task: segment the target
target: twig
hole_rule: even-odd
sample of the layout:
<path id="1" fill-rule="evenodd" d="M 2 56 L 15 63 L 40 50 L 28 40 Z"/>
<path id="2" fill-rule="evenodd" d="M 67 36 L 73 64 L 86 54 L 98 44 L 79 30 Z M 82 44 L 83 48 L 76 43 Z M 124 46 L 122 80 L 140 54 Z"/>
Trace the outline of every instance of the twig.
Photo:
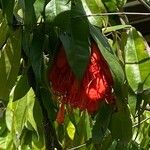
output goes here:
<path id="1" fill-rule="evenodd" d="M 133 128 L 139 125 L 140 124 L 141 124 L 150 119 L 150 117 L 149 117 L 145 119 L 140 122 L 141 123 L 137 123 L 131 127 L 133 127 Z"/>
<path id="2" fill-rule="evenodd" d="M 150 16 L 150 13 L 146 13 L 136 12 L 114 12 L 112 13 L 100 13 L 85 15 L 81 15 L 73 17 L 74 18 L 86 17 L 99 16 L 106 16 L 119 15 L 137 15 Z"/>
<path id="3" fill-rule="evenodd" d="M 142 4 L 150 11 L 150 5 L 149 5 L 143 0 L 137 0 Z"/>
<path id="4" fill-rule="evenodd" d="M 87 143 L 83 143 L 85 144 L 79 145 L 79 146 L 68 149 L 66 150 L 76 150 L 87 145 Z"/>

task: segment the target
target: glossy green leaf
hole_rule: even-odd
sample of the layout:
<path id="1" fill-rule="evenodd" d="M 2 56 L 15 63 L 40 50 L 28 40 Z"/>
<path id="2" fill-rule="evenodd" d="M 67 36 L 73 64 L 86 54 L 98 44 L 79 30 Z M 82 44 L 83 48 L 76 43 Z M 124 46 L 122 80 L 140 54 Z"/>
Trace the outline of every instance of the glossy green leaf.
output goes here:
<path id="1" fill-rule="evenodd" d="M 67 33 L 62 35 L 61 36 L 60 38 L 63 44 L 67 55 L 68 61 L 73 71 L 78 79 L 81 80 L 82 78 L 88 63 L 89 59 L 90 52 L 89 49 L 89 31 L 88 22 L 86 18 L 73 18 L 79 15 L 80 13 L 84 13 L 83 7 L 81 2 L 82 1 L 78 0 L 78 3 L 75 5 L 72 4 L 71 11 L 71 21 L 70 19 L 71 25 L 70 32 L 68 35 Z"/>
<path id="2" fill-rule="evenodd" d="M 106 11 L 106 10 L 101 0 L 82 0 L 83 6 L 87 16 L 88 15 L 89 15 L 101 13 L 105 13 Z M 90 23 L 99 27 L 102 27 L 105 23 L 106 25 L 108 21 L 108 17 L 106 16 L 91 16 L 89 17 L 88 18 L 88 19 Z"/>
<path id="3" fill-rule="evenodd" d="M 110 126 L 111 133 L 113 138 L 117 140 L 118 140 L 118 139 L 127 144 L 131 139 L 132 137 L 132 124 L 131 119 L 128 113 L 126 112 L 117 112 L 113 114 L 111 119 Z"/>
<path id="4" fill-rule="evenodd" d="M 102 140 L 104 137 L 106 133 L 106 131 L 108 127 L 111 117 L 112 111 L 112 107 L 109 105 L 105 103 L 101 103 L 101 104 L 98 114 L 96 116 L 96 121 L 93 128 L 92 135 L 93 141 L 96 143 L 102 142 Z"/>
<path id="5" fill-rule="evenodd" d="M 8 24 L 12 25 L 13 19 L 13 12 L 15 0 L 1 0 L 2 8 L 3 12 L 6 14 L 6 19 L 7 17 Z"/>
<path id="6" fill-rule="evenodd" d="M 56 16 L 62 12 L 69 10 L 70 10 L 70 2 L 67 0 L 62 0 L 64 1 L 60 0 L 51 0 L 46 6 L 45 10 L 46 16 L 46 20 L 48 21 L 52 21 Z"/>
<path id="7" fill-rule="evenodd" d="M 19 29 L 10 34 L 10 36 L 0 52 L 0 84 L 0 99 L 5 100 L 8 98 L 10 92 L 16 81 L 20 65 L 21 49 L 21 30 Z"/>
<path id="8" fill-rule="evenodd" d="M 127 41 L 125 47 L 125 69 L 128 82 L 132 89 L 136 92 L 140 92 L 144 90 L 150 89 L 150 68 L 149 70 L 150 62 L 150 56 L 148 53 L 147 46 L 146 48 L 145 42 L 140 34 L 133 28 L 129 30 L 128 35 Z"/>

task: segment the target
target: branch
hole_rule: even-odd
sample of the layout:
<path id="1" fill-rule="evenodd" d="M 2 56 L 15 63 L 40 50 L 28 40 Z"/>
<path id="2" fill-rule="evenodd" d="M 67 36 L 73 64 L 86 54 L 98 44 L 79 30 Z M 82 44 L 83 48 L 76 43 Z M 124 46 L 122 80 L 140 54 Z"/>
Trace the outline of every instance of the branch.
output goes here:
<path id="1" fill-rule="evenodd" d="M 146 16 L 150 16 L 150 13 L 146 13 L 136 12 L 115 12 L 111 13 L 100 13 L 85 15 L 81 15 L 73 17 L 74 18 L 86 17 L 99 16 L 106 16 L 119 15 L 137 15 Z"/>

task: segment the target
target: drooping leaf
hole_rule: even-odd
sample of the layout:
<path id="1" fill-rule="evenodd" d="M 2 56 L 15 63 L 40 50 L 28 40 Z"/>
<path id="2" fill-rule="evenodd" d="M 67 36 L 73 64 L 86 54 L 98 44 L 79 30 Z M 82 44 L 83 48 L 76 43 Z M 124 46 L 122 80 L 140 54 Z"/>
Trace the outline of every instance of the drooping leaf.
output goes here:
<path id="1" fill-rule="evenodd" d="M 52 98 L 52 96 L 49 90 L 49 89 L 44 88 L 40 88 L 39 91 L 40 101 L 43 103 L 44 107 L 47 111 L 49 119 L 51 122 L 55 122 L 54 121 L 56 118 L 56 107 L 53 103 Z"/>
<path id="2" fill-rule="evenodd" d="M 43 49 L 44 33 L 39 29 L 37 30 L 33 33 L 33 38 L 30 46 L 30 50 L 28 55 L 31 62 L 32 66 L 35 76 L 37 82 L 41 84 L 42 84 L 42 77 L 43 69 L 42 71 L 43 67 L 42 69 L 43 65 L 43 51 L 42 47 Z"/>
<path id="3" fill-rule="evenodd" d="M 124 73 L 122 68 L 120 64 L 119 63 L 118 59 L 113 52 L 113 51 L 108 42 L 106 38 L 102 34 L 99 29 L 94 27 L 95 26 L 90 26 L 90 30 L 91 30 L 90 32 L 93 38 L 96 42 L 102 54 L 106 60 L 111 69 L 114 80 L 114 85 L 116 92 L 120 93 L 120 89 L 124 81 Z"/>
<path id="4" fill-rule="evenodd" d="M 145 44 L 145 42 L 139 33 L 133 28 L 131 28 L 128 33 L 128 36 L 127 41 L 125 47 L 125 69 L 128 82 L 132 89 L 136 92 L 141 92 L 144 90 L 150 89 L 150 68 L 149 70 L 150 62 L 150 56 L 148 53 L 147 48 Z"/>
<path id="5" fill-rule="evenodd" d="M 73 71 L 78 79 L 81 80 L 82 78 L 88 63 L 89 59 L 89 53 L 90 55 L 89 46 L 89 31 L 88 22 L 86 18 L 77 18 L 75 17 L 81 14 L 84 14 L 84 12 L 82 4 L 80 0 L 77 1 L 79 2 L 74 5 L 72 3 L 71 12 L 71 18 L 70 22 L 71 26 L 70 27 L 70 33 L 68 34 L 62 34 L 60 37 L 61 40 L 65 49 L 68 60 L 69 63 Z"/>
<path id="6" fill-rule="evenodd" d="M 131 119 L 128 113 L 126 112 L 117 112 L 113 114 L 111 119 L 110 126 L 111 133 L 113 138 L 117 140 L 118 140 L 118 139 L 127 144 L 131 139 L 132 137 L 132 124 Z"/>
<path id="7" fill-rule="evenodd" d="M 70 22 L 71 12 L 70 10 L 66 11 L 65 11 L 61 13 L 56 16 L 53 23 L 54 25 L 55 26 L 59 28 L 60 32 L 63 32 L 70 31 L 70 24 L 71 26 Z"/>
<path id="8" fill-rule="evenodd" d="M 10 34 L 10 36 L 0 52 L 0 86 L 0 97 L 2 100 L 6 100 L 8 97 L 10 92 L 16 81 L 20 65 L 21 49 L 21 30 L 19 29 Z"/>
<path id="9" fill-rule="evenodd" d="M 112 111 L 112 107 L 109 105 L 105 103 L 101 103 L 101 105 L 98 113 L 96 117 L 96 121 L 93 128 L 92 133 L 92 137 L 94 142 L 97 143 L 102 142 L 102 140 L 104 137 L 106 133 L 106 131 L 108 127 L 111 117 Z"/>

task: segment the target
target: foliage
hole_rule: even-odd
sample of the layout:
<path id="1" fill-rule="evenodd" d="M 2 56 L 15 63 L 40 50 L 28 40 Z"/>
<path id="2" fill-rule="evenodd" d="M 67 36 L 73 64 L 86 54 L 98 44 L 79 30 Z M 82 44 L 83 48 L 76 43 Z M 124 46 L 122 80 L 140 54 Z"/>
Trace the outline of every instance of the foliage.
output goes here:
<path id="1" fill-rule="evenodd" d="M 133 150 L 137 149 L 142 150 L 147 150 L 150 146 L 150 70 L 150 48 L 141 34 L 134 27 L 126 24 L 126 20 L 121 16 L 102 16 L 93 14 L 109 12 L 117 12 L 122 9 L 127 0 L 62 0 L 0 0 L 0 149 L 5 150 L 17 150 L 15 149 L 25 150 L 66 149 L 74 150 L 78 149 L 89 150 L 121 150 Z M 116 98 L 116 105 L 110 105 L 104 102 L 100 106 L 99 111 L 92 115 L 85 111 L 81 111 L 78 109 L 72 109 L 68 106 L 65 116 L 65 121 L 63 125 L 59 125 L 55 120 L 59 106 L 58 99 L 60 98 L 54 95 L 47 77 L 48 71 L 54 61 L 60 42 L 63 44 L 67 57 L 70 66 L 77 78 L 81 80 L 89 60 L 90 52 L 90 47 L 89 42 L 91 39 L 95 40 L 102 54 L 106 60 L 111 70 L 114 81 L 114 91 Z"/>

